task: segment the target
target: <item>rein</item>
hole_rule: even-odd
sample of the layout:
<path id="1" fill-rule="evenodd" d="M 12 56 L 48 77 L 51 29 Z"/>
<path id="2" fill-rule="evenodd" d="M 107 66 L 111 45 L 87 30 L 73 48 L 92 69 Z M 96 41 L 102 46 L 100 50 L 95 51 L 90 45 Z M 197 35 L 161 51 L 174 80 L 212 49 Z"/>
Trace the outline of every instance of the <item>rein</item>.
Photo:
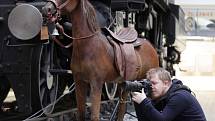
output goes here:
<path id="1" fill-rule="evenodd" d="M 92 37 L 100 32 L 101 31 L 96 31 L 93 33 L 89 35 L 81 37 L 76 38 L 68 35 L 65 33 L 63 29 L 59 23 L 56 23 L 56 26 L 59 27 L 61 33 L 68 38 L 73 40 L 77 40 L 84 39 Z M 73 45 L 73 41 L 70 41 L 72 42 L 65 46 L 61 41 L 59 41 L 56 37 L 52 37 L 53 40 L 60 46 L 64 48 L 68 48 L 72 46 Z"/>
<path id="2" fill-rule="evenodd" d="M 84 39 L 92 37 L 100 32 L 101 31 L 95 31 L 95 32 L 89 35 L 81 37 L 76 38 L 74 37 L 70 37 L 71 39 L 76 40 Z"/>
<path id="3" fill-rule="evenodd" d="M 56 25 L 60 30 L 61 33 L 65 36 L 73 40 L 76 40 L 89 38 L 95 35 L 100 32 L 99 30 L 94 32 L 94 33 L 91 34 L 86 36 L 80 37 L 76 37 L 78 38 L 70 36 L 65 33 L 63 27 L 58 23 L 56 23 Z"/>
<path id="4" fill-rule="evenodd" d="M 55 1 L 57 0 L 47 0 L 47 2 L 52 2 L 57 9 L 60 10 L 66 6 L 70 1 L 71 0 L 68 0 L 60 5 L 57 5 L 59 4 Z"/>
<path id="5" fill-rule="evenodd" d="M 71 0 L 67 0 L 67 1 L 56 7 L 59 9 L 60 10 L 66 6 L 70 1 Z"/>

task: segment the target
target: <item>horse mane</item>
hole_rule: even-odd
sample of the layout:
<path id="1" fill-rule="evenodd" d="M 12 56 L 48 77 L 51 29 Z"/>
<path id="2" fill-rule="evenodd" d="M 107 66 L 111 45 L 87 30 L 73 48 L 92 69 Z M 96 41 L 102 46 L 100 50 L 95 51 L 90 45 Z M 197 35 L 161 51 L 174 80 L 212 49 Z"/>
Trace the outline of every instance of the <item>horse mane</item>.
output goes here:
<path id="1" fill-rule="evenodd" d="M 87 0 L 80 0 L 81 2 L 81 6 L 83 10 L 84 15 L 86 15 L 87 23 L 89 27 L 89 29 L 93 32 L 95 32 L 99 30 L 100 28 L 96 19 L 96 13 L 94 8 L 91 3 Z"/>

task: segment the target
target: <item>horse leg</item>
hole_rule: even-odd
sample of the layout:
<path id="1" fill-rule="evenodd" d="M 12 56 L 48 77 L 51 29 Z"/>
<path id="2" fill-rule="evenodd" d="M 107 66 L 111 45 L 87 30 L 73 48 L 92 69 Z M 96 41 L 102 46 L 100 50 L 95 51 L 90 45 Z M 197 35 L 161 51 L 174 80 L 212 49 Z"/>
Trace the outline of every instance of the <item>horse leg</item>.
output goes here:
<path id="1" fill-rule="evenodd" d="M 104 84 L 92 83 L 91 84 L 91 91 L 90 93 L 92 106 L 91 104 L 91 121 L 99 121 L 100 107 L 101 99 L 102 85 Z"/>
<path id="2" fill-rule="evenodd" d="M 85 109 L 86 97 L 87 87 L 88 89 L 87 84 L 87 83 L 83 81 L 75 81 L 75 85 L 76 97 L 78 112 L 78 121 L 84 121 L 85 119 Z"/>
<path id="3" fill-rule="evenodd" d="M 128 92 L 124 91 L 123 91 L 122 87 L 120 90 L 121 90 L 120 98 L 120 102 L 117 116 L 117 121 L 123 121 L 124 116 L 126 111 L 126 102 L 128 94 Z"/>

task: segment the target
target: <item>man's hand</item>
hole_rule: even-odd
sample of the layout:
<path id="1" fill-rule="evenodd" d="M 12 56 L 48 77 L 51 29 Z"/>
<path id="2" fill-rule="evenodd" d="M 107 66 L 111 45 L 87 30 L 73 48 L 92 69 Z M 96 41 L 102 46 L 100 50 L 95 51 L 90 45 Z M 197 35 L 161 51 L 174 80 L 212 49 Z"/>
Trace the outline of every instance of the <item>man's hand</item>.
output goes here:
<path id="1" fill-rule="evenodd" d="M 146 94 L 144 93 L 144 89 L 142 89 L 141 93 L 139 92 L 134 92 L 130 93 L 132 94 L 132 100 L 139 104 L 146 98 Z"/>

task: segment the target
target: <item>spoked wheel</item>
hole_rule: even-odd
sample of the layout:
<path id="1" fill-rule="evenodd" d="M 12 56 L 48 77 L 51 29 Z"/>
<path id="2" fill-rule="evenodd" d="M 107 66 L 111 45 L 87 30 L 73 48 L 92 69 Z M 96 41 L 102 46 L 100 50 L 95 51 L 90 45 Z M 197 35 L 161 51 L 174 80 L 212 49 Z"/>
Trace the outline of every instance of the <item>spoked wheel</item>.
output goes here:
<path id="1" fill-rule="evenodd" d="M 40 99 L 41 105 L 45 114 L 51 114 L 54 108 L 54 102 L 55 102 L 57 97 L 58 83 L 58 77 L 57 75 L 53 75 L 49 72 L 50 68 L 50 63 L 51 65 L 50 59 L 50 55 L 49 50 L 45 50 L 48 48 L 43 48 L 43 50 L 41 54 L 41 60 L 39 65 L 40 70 L 39 77 L 40 78 L 39 83 L 39 89 Z"/>
<path id="2" fill-rule="evenodd" d="M 34 58 L 38 61 L 37 62 L 33 71 L 34 71 L 34 77 L 33 79 L 37 85 L 37 86 L 34 86 L 34 88 L 37 87 L 36 90 L 32 90 L 34 94 L 36 92 L 39 94 L 33 98 L 38 100 L 39 97 L 40 106 L 45 114 L 48 115 L 52 113 L 55 105 L 56 97 L 57 99 L 58 81 L 58 76 L 56 75 L 52 75 L 49 71 L 51 67 L 51 64 L 53 64 L 50 59 L 50 46 L 49 44 L 45 44 L 41 46 L 38 56 L 35 56 L 39 58 Z M 34 100 L 31 101 L 35 102 Z M 34 105 L 31 106 L 35 107 Z M 38 76 L 35 76 L 36 75 Z"/>
<path id="3" fill-rule="evenodd" d="M 106 83 L 105 81 L 105 88 L 107 96 L 109 100 L 113 100 L 116 94 L 118 85 L 117 83 Z"/>

